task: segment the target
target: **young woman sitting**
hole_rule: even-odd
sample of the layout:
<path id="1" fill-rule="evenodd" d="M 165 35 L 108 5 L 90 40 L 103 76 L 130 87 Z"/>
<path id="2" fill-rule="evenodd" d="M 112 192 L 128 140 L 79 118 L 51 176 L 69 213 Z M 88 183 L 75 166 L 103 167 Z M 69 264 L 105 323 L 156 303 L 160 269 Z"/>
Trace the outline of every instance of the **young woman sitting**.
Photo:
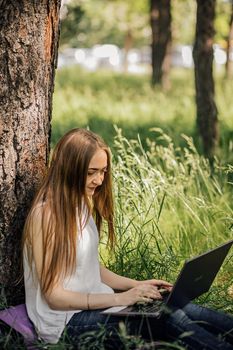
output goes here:
<path id="1" fill-rule="evenodd" d="M 172 285 L 165 281 L 155 279 L 140 281 L 120 276 L 104 267 L 98 260 L 98 243 L 103 219 L 107 223 L 109 244 L 114 245 L 114 216 L 111 174 L 111 157 L 109 148 L 99 136 L 87 130 L 77 128 L 66 133 L 58 143 L 54 150 L 48 171 L 35 198 L 26 221 L 23 240 L 24 254 L 24 275 L 27 312 L 40 338 L 49 343 L 57 343 L 64 333 L 73 343 L 75 348 L 79 347 L 79 338 L 86 332 L 100 329 L 101 325 L 105 327 L 106 333 L 105 348 L 119 348 L 124 347 L 117 335 L 120 321 L 124 322 L 129 334 L 138 335 L 148 341 L 154 339 L 175 340 L 186 331 L 186 336 L 182 340 L 184 345 L 191 349 L 233 350 L 233 318 L 228 315 L 193 304 L 189 304 L 182 309 L 176 310 L 160 320 L 136 318 L 122 319 L 116 316 L 108 316 L 100 312 L 107 307 L 129 305 L 161 298 L 159 287 L 171 290 Z"/>

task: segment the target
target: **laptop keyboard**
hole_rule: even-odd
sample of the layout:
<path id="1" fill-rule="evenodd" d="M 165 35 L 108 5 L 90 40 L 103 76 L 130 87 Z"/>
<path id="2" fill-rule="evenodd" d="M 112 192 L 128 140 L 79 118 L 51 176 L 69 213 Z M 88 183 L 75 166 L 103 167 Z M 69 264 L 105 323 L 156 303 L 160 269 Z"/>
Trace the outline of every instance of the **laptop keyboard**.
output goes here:
<path id="1" fill-rule="evenodd" d="M 133 311 L 139 312 L 142 313 L 154 313 L 160 310 L 161 309 L 161 305 L 165 302 L 162 300 L 154 300 L 154 301 L 149 303 L 135 304 L 133 307 Z"/>

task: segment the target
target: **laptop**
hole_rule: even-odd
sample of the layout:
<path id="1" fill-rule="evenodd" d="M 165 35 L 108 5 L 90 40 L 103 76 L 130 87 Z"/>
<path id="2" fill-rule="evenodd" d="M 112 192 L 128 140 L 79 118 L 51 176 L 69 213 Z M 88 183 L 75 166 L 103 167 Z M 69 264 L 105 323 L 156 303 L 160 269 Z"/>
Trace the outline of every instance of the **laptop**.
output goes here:
<path id="1" fill-rule="evenodd" d="M 165 293 L 165 290 L 161 290 L 162 300 L 155 300 L 150 303 L 138 303 L 131 306 L 122 306 L 109 308 L 103 311 L 104 314 L 112 314 L 122 316 L 140 316 L 144 315 L 149 317 L 158 318 L 163 314 L 177 308 L 182 308 L 192 300 L 200 296 L 209 290 L 221 266 L 233 243 L 233 239 L 205 253 L 188 260 L 185 262 L 183 267 L 178 276 L 176 281 L 173 286 L 171 292 Z"/>

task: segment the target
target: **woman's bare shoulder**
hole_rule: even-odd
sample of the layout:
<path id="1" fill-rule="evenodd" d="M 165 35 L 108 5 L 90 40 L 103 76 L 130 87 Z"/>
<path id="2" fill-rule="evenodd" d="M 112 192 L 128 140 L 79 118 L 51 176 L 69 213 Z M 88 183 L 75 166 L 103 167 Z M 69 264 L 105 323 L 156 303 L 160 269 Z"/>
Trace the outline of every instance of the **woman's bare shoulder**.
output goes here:
<path id="1" fill-rule="evenodd" d="M 32 207 L 30 214 L 30 218 L 33 225 L 33 226 L 36 225 L 37 227 L 41 225 L 42 222 L 46 223 L 46 222 L 48 223 L 50 217 L 51 211 L 48 205 L 47 206 L 45 202 L 39 202 Z"/>

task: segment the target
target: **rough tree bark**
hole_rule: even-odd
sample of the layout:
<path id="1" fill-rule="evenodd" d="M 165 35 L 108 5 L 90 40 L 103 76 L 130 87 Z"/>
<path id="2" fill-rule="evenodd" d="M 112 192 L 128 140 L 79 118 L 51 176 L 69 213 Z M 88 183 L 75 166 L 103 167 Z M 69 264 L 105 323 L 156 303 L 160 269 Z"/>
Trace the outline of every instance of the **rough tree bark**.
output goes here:
<path id="1" fill-rule="evenodd" d="M 227 51 L 226 68 L 226 78 L 232 78 L 233 76 L 233 61 L 230 59 L 231 51 L 233 56 L 233 0 L 231 2 L 231 13 L 229 23 L 229 33 L 227 41 Z"/>
<path id="2" fill-rule="evenodd" d="M 152 85 L 160 84 L 167 89 L 168 86 L 168 74 L 170 67 L 171 41 L 171 0 L 151 0 L 150 5 L 150 21 L 152 33 Z"/>
<path id="3" fill-rule="evenodd" d="M 8 302 L 18 302 L 22 297 L 22 288 L 14 288 L 14 295 L 11 287 L 19 275 L 20 249 L 20 242 L 24 223 L 27 212 L 37 187 L 45 171 L 49 154 L 50 124 L 52 105 L 52 97 L 59 36 L 59 20 L 60 0 L 36 0 L 32 1 L 24 0 L 0 0 L 0 95 L 0 241 L 0 285 L 4 288 Z"/>
<path id="4" fill-rule="evenodd" d="M 193 55 L 195 67 L 195 80 L 196 94 L 197 116 L 197 127 L 202 140 L 204 154 L 212 161 L 215 153 L 219 138 L 217 110 L 214 97 L 215 93 L 215 89 L 213 75 L 213 40 L 215 31 L 214 26 L 215 10 L 216 0 L 205 0 L 207 1 L 197 0 L 197 9 L 196 32 L 195 42 L 193 51 Z"/>

